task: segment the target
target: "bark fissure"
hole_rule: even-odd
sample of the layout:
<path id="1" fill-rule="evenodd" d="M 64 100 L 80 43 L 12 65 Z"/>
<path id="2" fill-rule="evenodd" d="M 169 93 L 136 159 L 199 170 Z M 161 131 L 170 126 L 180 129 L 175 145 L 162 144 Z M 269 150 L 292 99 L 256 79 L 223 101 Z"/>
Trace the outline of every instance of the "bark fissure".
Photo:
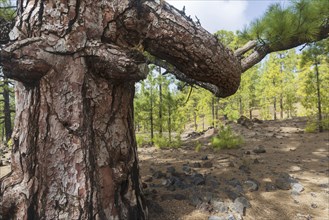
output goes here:
<path id="1" fill-rule="evenodd" d="M 65 35 L 70 33 L 72 30 L 73 26 L 78 19 L 79 17 L 80 4 L 81 4 L 80 0 L 74 0 L 76 1 L 75 8 L 75 14 L 73 18 L 73 19 L 68 22 L 68 27 L 65 33 Z M 68 6 L 68 10 L 70 10 L 70 6 Z"/>

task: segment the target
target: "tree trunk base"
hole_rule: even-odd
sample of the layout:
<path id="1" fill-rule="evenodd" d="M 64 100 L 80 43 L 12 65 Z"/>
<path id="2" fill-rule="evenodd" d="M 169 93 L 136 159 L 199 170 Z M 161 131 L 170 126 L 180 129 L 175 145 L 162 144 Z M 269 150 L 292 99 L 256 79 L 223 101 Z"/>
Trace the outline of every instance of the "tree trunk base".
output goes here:
<path id="1" fill-rule="evenodd" d="M 40 80 L 39 84 L 31 88 L 18 83 L 16 90 L 17 106 L 17 112 L 14 132 L 13 136 L 12 173 L 1 181 L 0 201 L 2 218 L 22 220 L 29 219 L 147 219 L 147 209 L 140 185 L 139 171 L 133 121 L 133 110 L 134 82 L 111 81 L 100 77 L 95 77 L 84 65 L 82 59 L 70 59 L 65 72 L 59 73 L 52 71 Z"/>

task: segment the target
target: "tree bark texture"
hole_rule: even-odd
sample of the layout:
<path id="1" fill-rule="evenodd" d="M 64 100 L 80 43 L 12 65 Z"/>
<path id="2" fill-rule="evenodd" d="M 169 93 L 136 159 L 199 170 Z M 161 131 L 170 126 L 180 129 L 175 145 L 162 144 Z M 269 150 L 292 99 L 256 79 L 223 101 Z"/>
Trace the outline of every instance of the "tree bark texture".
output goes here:
<path id="1" fill-rule="evenodd" d="M 223 46 L 216 38 L 179 11 L 161 0 L 113 0 L 103 1 L 81 0 L 56 1 L 44 0 L 18 0 L 16 23 L 9 34 L 10 42 L 1 52 L 0 62 L 6 76 L 19 81 L 16 92 L 17 100 L 17 112 L 13 138 L 12 171 L 10 175 L 1 180 L 1 215 L 7 219 L 147 219 L 147 209 L 140 188 L 135 138 L 134 140 L 132 103 L 135 82 L 146 77 L 147 71 L 146 59 L 143 55 L 145 51 L 159 59 L 165 60 L 178 70 L 182 79 L 192 79 L 202 85 L 215 87 L 216 95 L 223 97 L 233 94 L 238 88 L 242 71 L 241 61 L 233 52 Z M 8 42 L 5 36 L 1 41 Z"/>
<path id="2" fill-rule="evenodd" d="M 9 36 L 16 41 L 2 51 L 2 62 L 6 75 L 21 82 L 17 87 L 17 113 L 13 138 L 12 173 L 1 180 L 1 216 L 6 219 L 147 219 L 147 210 L 139 182 L 139 172 L 133 126 L 133 109 L 134 83 L 147 75 L 147 68 L 139 51 L 131 50 L 126 47 L 101 42 L 102 28 L 102 20 L 109 20 L 129 2 L 112 2 L 118 11 L 99 14 L 99 6 L 94 9 L 88 1 L 78 1 L 63 3 L 58 2 L 31 1 L 21 3 L 18 10 L 19 16 L 16 25 Z"/>
<path id="3" fill-rule="evenodd" d="M 134 92 L 134 82 L 110 81 L 94 74 L 84 61 L 84 58 L 76 58 L 68 57 L 63 72 L 51 71 L 45 76 L 33 87 L 27 87 L 19 83 L 16 90 L 17 106 L 16 126 L 13 136 L 14 142 L 12 160 L 12 174 L 2 181 L 1 190 L 1 206 L 4 219 L 145 219 L 147 215 L 144 202 L 139 185 L 139 180 L 136 145 L 134 137 L 132 103 Z"/>

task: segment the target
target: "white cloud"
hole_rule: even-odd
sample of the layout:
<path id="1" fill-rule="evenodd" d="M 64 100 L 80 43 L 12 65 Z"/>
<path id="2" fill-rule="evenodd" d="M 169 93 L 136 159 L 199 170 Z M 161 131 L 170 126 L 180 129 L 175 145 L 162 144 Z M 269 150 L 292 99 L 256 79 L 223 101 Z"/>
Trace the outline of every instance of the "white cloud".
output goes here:
<path id="1" fill-rule="evenodd" d="M 168 3 L 172 5 L 181 10 L 182 10 L 185 5 L 187 15 L 191 15 L 191 16 L 195 21 L 195 15 L 199 18 L 202 26 L 207 30 L 212 33 L 213 33 L 220 29 L 231 30 L 233 31 L 242 29 L 247 20 L 246 16 L 246 12 L 248 4 L 248 1 L 234 1 L 230 0 L 218 1 L 187 1 L 169 0 Z"/>

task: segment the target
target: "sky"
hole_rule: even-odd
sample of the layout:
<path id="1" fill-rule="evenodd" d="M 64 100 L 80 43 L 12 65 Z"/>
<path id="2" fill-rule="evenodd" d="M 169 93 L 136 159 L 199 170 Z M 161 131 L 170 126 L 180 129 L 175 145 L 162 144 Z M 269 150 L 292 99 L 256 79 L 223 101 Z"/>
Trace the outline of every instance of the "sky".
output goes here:
<path id="1" fill-rule="evenodd" d="M 262 16 L 266 10 L 269 5 L 275 3 L 279 3 L 284 6 L 288 4 L 288 0 L 167 0 L 168 3 L 172 5 L 178 9 L 182 10 L 185 5 L 185 15 L 191 15 L 192 20 L 196 20 L 195 17 L 196 15 L 199 19 L 202 27 L 211 33 L 215 32 L 222 29 L 232 31 L 241 30 L 252 21 Z"/>

